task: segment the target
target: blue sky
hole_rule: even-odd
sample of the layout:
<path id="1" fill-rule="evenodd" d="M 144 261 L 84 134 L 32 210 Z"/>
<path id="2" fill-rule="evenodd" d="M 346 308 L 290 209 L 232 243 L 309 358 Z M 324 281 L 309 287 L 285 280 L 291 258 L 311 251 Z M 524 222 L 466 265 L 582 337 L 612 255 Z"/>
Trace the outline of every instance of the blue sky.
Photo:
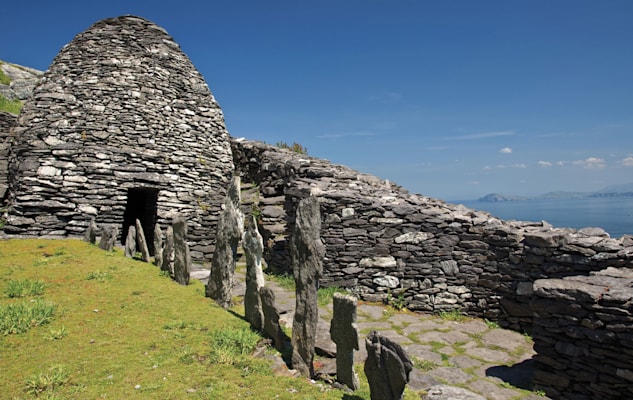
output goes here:
<path id="1" fill-rule="evenodd" d="M 223 109 L 230 134 L 271 143 L 296 141 L 308 148 L 309 154 L 388 179 L 416 193 L 448 200 L 474 199 L 492 192 L 532 196 L 554 190 L 593 191 L 611 184 L 633 182 L 633 1 L 534 0 L 516 1 L 334 0 L 240 1 L 37 1 L 4 3 L 0 59 L 45 70 L 59 50 L 76 35 L 100 19 L 127 14 L 140 15 L 166 28 L 201 72 Z"/>

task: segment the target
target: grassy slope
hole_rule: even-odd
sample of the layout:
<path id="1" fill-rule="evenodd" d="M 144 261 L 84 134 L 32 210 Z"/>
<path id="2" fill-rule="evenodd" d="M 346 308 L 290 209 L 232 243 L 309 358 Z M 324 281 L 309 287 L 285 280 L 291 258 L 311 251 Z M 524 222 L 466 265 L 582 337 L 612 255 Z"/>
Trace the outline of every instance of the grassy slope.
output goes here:
<path id="1" fill-rule="evenodd" d="M 4 292 L 9 280 L 40 279 L 47 284 L 42 297 L 57 304 L 57 313 L 50 324 L 34 328 L 25 334 L 0 336 L 0 392 L 6 398 L 30 398 L 25 381 L 39 374 L 51 374 L 51 368 L 60 365 L 70 375 L 67 383 L 41 394 L 57 398 L 142 398 L 199 399 L 203 398 L 356 399 L 370 398 L 364 376 L 361 390 L 351 395 L 310 383 L 306 379 L 274 376 L 265 361 L 248 358 L 233 365 L 210 362 L 210 334 L 214 329 L 246 328 L 247 324 L 234 312 L 225 311 L 204 297 L 204 287 L 198 282 L 183 287 L 161 275 L 153 265 L 125 258 L 120 252 L 107 253 L 78 240 L 0 240 L 0 305 L 29 300 L 32 298 L 10 299 Z M 52 339 L 51 334 L 63 328 L 67 334 L 61 339 Z"/>
<path id="2" fill-rule="evenodd" d="M 10 100 L 0 94 L 0 111 L 5 111 L 14 114 L 19 114 L 23 103 L 19 100 Z M 0 68 L 0 84 L 8 85 L 12 82 L 7 75 Z M 0 65 L 4 62 L 0 61 Z"/>

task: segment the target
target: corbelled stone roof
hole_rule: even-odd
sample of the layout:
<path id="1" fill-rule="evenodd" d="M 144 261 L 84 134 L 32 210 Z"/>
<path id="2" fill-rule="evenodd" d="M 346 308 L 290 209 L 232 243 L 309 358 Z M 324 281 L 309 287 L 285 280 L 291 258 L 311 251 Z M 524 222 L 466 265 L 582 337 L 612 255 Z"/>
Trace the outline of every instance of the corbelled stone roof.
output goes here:
<path id="1" fill-rule="evenodd" d="M 80 234 L 90 218 L 96 216 L 97 222 L 118 224 L 124 211 L 127 190 L 131 188 L 147 188 L 158 191 L 158 222 L 164 226 L 174 214 L 184 214 L 190 221 L 190 236 L 204 243 L 201 249 L 192 248 L 194 259 L 209 251 L 215 228 L 215 218 L 223 200 L 233 168 L 232 156 L 222 111 L 199 72 L 164 29 L 147 20 L 131 15 L 100 21 L 78 35 L 60 51 L 23 108 L 15 131 L 17 140 L 12 149 L 14 157 L 10 168 L 11 208 L 8 232 L 41 235 Z"/>

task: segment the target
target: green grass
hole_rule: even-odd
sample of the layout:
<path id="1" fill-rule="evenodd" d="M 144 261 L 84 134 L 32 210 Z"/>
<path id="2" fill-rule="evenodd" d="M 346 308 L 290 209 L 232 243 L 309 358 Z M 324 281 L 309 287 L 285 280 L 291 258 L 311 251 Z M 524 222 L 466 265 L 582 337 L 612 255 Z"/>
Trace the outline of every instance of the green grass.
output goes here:
<path id="1" fill-rule="evenodd" d="M 0 84 L 5 85 L 9 85 L 11 82 L 10 78 L 6 75 L 2 69 L 1 67 L 0 70 Z M 4 63 L 0 61 L 0 65 L 2 65 Z"/>
<path id="2" fill-rule="evenodd" d="M 62 365 L 54 365 L 46 372 L 41 371 L 33 375 L 26 379 L 26 392 L 33 395 L 38 396 L 44 392 L 54 392 L 55 390 L 69 381 L 69 375 L 64 366 Z"/>
<path id="3" fill-rule="evenodd" d="M 17 303 L 4 304 L 0 305 L 0 335 L 7 335 L 24 333 L 35 327 L 47 324 L 52 320 L 56 307 L 53 303 L 39 299 L 28 302 L 24 301 Z"/>
<path id="4" fill-rule="evenodd" d="M 0 94 L 0 111 L 3 111 L 8 112 L 12 114 L 19 114 L 23 104 L 20 100 L 16 99 L 15 100 L 11 100 Z"/>
<path id="5" fill-rule="evenodd" d="M 29 296 L 38 296 L 43 294 L 45 286 L 44 282 L 40 280 L 33 280 L 25 279 L 23 280 L 12 280 L 8 282 L 4 292 L 10 298 L 19 298 Z"/>
<path id="6" fill-rule="evenodd" d="M 294 277 L 292 274 L 274 274 L 266 273 L 266 279 L 269 279 L 275 282 L 282 288 L 289 290 L 295 291 L 296 289 Z"/>
<path id="7" fill-rule="evenodd" d="M 440 311 L 438 314 L 439 317 L 444 320 L 451 321 L 460 322 L 466 319 L 466 317 L 461 311 L 457 309 L 452 309 L 454 310 L 446 311 Z"/>
<path id="8" fill-rule="evenodd" d="M 247 399 L 369 399 L 369 389 L 360 364 L 355 365 L 361 376 L 361 388 L 351 396 L 324 383 L 315 384 L 306 379 L 281 376 L 272 372 L 268 360 L 251 358 L 251 352 L 261 339 L 257 333 L 251 331 L 239 307 L 226 311 L 204 296 L 204 286 L 198 281 L 182 286 L 159 275 L 157 266 L 123 257 L 122 251 L 106 252 L 79 240 L 0 240 L 0 288 L 5 288 L 9 281 L 24 280 L 41 280 L 47 289 L 37 298 L 12 298 L 0 296 L 1 309 L 18 304 L 56 304 L 55 312 L 47 318 L 48 326 L 30 325 L 26 332 L 0 335 L 0 392 L 3 398 L 94 399 L 98 398 L 131 399 L 151 398 L 192 399 L 236 398 Z M 405 399 L 420 398 L 410 391 L 405 391 Z M 107 271 L 108 279 L 95 279 Z"/>
<path id="9" fill-rule="evenodd" d="M 348 293 L 344 289 L 334 286 L 329 287 L 320 287 L 317 292 L 317 301 L 319 306 L 325 306 L 333 301 L 334 293 Z"/>

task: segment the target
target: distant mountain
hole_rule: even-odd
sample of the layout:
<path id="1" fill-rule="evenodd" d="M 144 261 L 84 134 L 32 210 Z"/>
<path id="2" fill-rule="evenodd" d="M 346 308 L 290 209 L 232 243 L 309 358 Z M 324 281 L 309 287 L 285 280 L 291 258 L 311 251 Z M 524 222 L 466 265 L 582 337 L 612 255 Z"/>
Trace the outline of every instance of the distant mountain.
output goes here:
<path id="1" fill-rule="evenodd" d="M 613 185 L 608 186 L 596 192 L 597 193 L 633 193 L 633 182 L 628 183 Z"/>
<path id="2" fill-rule="evenodd" d="M 529 197 L 517 196 L 511 196 L 494 193 L 490 193 L 492 194 L 487 194 L 487 195 L 478 199 L 478 201 L 485 202 L 498 202 L 511 201 L 526 200 L 530 199 Z"/>
<path id="3" fill-rule="evenodd" d="M 604 197 L 633 197 L 633 182 L 628 183 L 608 186 L 596 192 L 577 192 L 555 191 L 537 196 L 523 196 L 507 195 L 495 193 L 488 194 L 478 199 L 477 201 L 484 202 L 502 202 L 509 201 L 532 200 L 549 200 L 554 199 L 567 200 L 593 198 Z"/>

